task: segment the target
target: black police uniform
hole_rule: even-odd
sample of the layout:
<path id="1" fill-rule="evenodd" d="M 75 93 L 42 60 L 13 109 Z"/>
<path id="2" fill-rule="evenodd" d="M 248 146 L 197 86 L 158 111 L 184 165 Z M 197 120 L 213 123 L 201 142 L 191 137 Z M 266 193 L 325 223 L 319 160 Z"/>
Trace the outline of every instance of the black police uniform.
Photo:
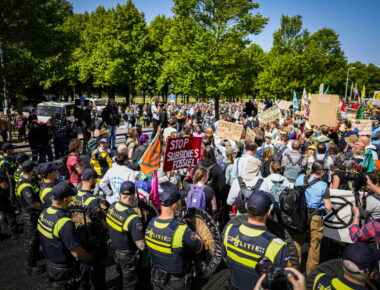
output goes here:
<path id="1" fill-rule="evenodd" d="M 67 215 L 66 210 L 52 206 L 43 210 L 38 219 L 38 230 L 45 257 L 47 260 L 47 272 L 51 283 L 54 288 L 63 289 L 70 289 L 75 286 L 76 281 L 75 280 L 76 276 L 74 262 L 74 258 L 71 254 L 70 251 L 74 250 L 80 246 L 75 233 L 75 226 L 73 220 Z"/>
<path id="2" fill-rule="evenodd" d="M 116 263 L 122 270 L 122 279 L 123 289 L 136 289 L 138 280 L 139 260 L 139 252 L 135 243 L 135 241 L 139 241 L 144 240 L 144 232 L 141 219 L 131 207 L 121 201 L 113 204 L 109 209 L 107 213 L 106 220 L 108 227 L 110 239 L 113 245 L 116 249 L 114 255 L 114 259 Z"/>
<path id="3" fill-rule="evenodd" d="M 15 210 L 14 209 L 11 202 L 11 197 L 10 195 L 14 193 L 10 193 L 9 188 L 7 189 L 0 188 L 0 212 L 3 212 L 7 224 L 9 229 L 15 237 L 16 237 L 18 230 L 18 226 L 17 226 Z M 6 175 L 5 168 L 0 168 L 0 183 L 6 182 L 8 185 L 9 181 Z"/>
<path id="4" fill-rule="evenodd" d="M 41 186 L 39 196 L 41 202 L 43 207 L 46 208 L 50 207 L 52 202 L 52 190 L 55 184 L 56 183 L 49 183 L 41 182 Z"/>
<path id="5" fill-rule="evenodd" d="M 333 278 L 329 277 L 326 273 L 321 273 L 316 276 L 314 281 L 313 290 L 321 290 L 325 289 L 334 290 L 334 289 L 339 290 L 367 290 L 368 288 L 353 283 L 344 278 L 342 274 L 337 277 Z"/>
<path id="6" fill-rule="evenodd" d="M 153 218 L 146 229 L 145 238 L 152 265 L 152 283 L 155 289 L 190 289 L 191 285 L 191 259 L 190 254 L 200 251 L 202 247 L 202 243 L 200 241 L 187 225 L 180 222 L 174 219 L 163 220 L 158 218 Z"/>
<path id="7" fill-rule="evenodd" d="M 37 224 L 38 216 L 40 212 L 29 205 L 35 202 L 39 202 L 39 187 L 31 181 L 21 176 L 21 180 L 17 183 L 16 188 L 16 196 L 18 200 L 21 207 L 22 213 L 22 218 L 24 225 L 24 243 L 26 259 L 26 270 L 29 270 L 36 265 L 36 256 L 38 248 L 38 241 Z"/>
<path id="8" fill-rule="evenodd" d="M 106 237 L 106 233 L 103 228 L 99 224 L 99 228 L 92 227 L 92 229 L 97 231 L 98 235 L 104 233 L 100 238 L 96 240 L 96 249 L 93 249 L 94 245 L 90 245 L 91 248 L 84 248 L 91 252 L 97 251 L 94 254 L 94 260 L 90 263 L 80 262 L 80 271 L 81 289 L 90 289 L 90 282 L 91 280 L 95 289 L 105 289 L 105 273 L 106 263 L 105 258 L 108 254 L 107 250 Z M 100 206 L 98 198 L 93 195 L 93 191 L 87 190 L 78 190 L 77 195 L 73 197 L 72 204 L 79 204 L 86 207 L 90 208 L 94 210 L 98 210 Z"/>
<path id="9" fill-rule="evenodd" d="M 74 204 L 78 204 L 89 207 L 90 208 L 95 209 L 99 208 L 99 199 L 93 195 L 93 191 L 87 190 L 78 190 L 78 192 L 76 196 L 74 196 L 72 201 Z"/>
<path id="10" fill-rule="evenodd" d="M 231 281 L 234 287 L 241 290 L 250 290 L 254 288 L 259 277 L 255 270 L 257 265 L 261 259 L 266 258 L 276 266 L 280 267 L 291 266 L 288 257 L 289 251 L 286 243 L 271 233 L 267 231 L 265 226 L 259 226 L 250 224 L 246 222 L 241 225 L 236 225 L 230 224 L 226 229 L 224 237 L 224 249 L 227 255 L 229 269 L 231 276 Z"/>

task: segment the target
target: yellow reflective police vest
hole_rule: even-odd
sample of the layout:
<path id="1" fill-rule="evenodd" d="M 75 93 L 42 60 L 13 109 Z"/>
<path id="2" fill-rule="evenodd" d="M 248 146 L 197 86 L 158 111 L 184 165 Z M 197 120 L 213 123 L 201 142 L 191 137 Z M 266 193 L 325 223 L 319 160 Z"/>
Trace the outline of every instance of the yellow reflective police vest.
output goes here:
<path id="1" fill-rule="evenodd" d="M 187 225 L 183 224 L 178 221 L 173 221 L 170 223 L 163 223 L 154 218 L 150 222 L 146 230 L 145 237 L 146 244 L 148 248 L 153 267 L 159 268 L 173 274 L 182 274 L 186 271 L 185 267 L 187 264 L 185 260 L 186 258 L 183 245 L 183 238 Z"/>
<path id="2" fill-rule="evenodd" d="M 72 220 L 63 209 L 53 207 L 49 207 L 42 211 L 39 217 L 37 227 L 40 237 L 41 243 L 44 251 L 44 255 L 48 258 L 47 259 L 55 263 L 63 263 L 72 258 L 68 250 L 63 243 L 60 235 L 60 231 L 64 225 L 68 222 L 73 222 Z"/>
<path id="3" fill-rule="evenodd" d="M 97 200 L 97 198 L 90 193 L 85 191 L 79 190 L 78 191 L 77 195 L 73 197 L 72 203 L 74 204 L 78 204 L 84 206 L 90 206 L 91 203 Z"/>
<path id="4" fill-rule="evenodd" d="M 16 183 L 20 181 L 21 181 L 21 180 L 22 169 L 21 168 L 17 168 L 14 174 L 14 179 Z"/>
<path id="5" fill-rule="evenodd" d="M 43 183 L 41 187 L 41 189 L 39 195 L 41 202 L 42 203 L 44 207 L 49 207 L 51 204 L 51 192 L 53 188 L 54 184 L 51 184 Z"/>
<path id="6" fill-rule="evenodd" d="M 111 240 L 114 245 L 117 249 L 124 250 L 136 250 L 136 247 L 131 237 L 128 233 L 129 232 L 128 228 L 129 224 L 133 219 L 139 217 L 134 210 L 128 206 L 120 202 L 117 202 L 110 207 L 107 213 L 106 218 L 106 222 L 108 226 L 109 234 Z"/>
<path id="7" fill-rule="evenodd" d="M 333 289 L 342 290 L 354 290 L 357 288 L 353 288 L 341 281 L 340 277 L 331 278 L 325 273 L 321 273 L 316 276 L 314 281 L 313 290 L 335 290 Z"/>
<path id="8" fill-rule="evenodd" d="M 265 257 L 274 263 L 277 255 L 286 244 L 285 242 L 263 229 L 256 229 L 248 226 L 248 222 L 240 225 L 235 225 L 231 224 L 227 226 L 224 236 L 224 245 L 226 250 L 228 262 L 230 270 L 232 283 L 235 287 L 240 288 L 244 285 L 244 289 L 251 289 L 255 286 L 256 282 L 259 277 L 255 270 L 258 263 Z"/>
<path id="9" fill-rule="evenodd" d="M 23 210 L 29 207 L 22 195 L 22 191 L 26 188 L 30 187 L 34 195 L 36 195 L 36 199 L 38 199 L 39 189 L 39 187 L 31 181 L 27 179 L 26 179 L 21 176 L 21 180 L 16 184 L 16 197 L 20 203 L 21 206 Z"/>

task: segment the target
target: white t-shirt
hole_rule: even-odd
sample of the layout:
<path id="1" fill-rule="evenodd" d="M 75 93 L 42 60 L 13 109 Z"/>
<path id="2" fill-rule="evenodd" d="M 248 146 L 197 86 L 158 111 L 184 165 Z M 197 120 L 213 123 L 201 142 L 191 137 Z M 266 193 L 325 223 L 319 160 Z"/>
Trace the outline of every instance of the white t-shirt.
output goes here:
<path id="1" fill-rule="evenodd" d="M 235 204 L 236 198 L 238 197 L 240 189 L 238 178 L 235 178 L 232 183 L 231 186 L 227 199 L 227 203 L 228 205 L 232 205 Z M 256 177 L 249 181 L 243 180 L 245 183 L 247 187 L 254 187 L 260 178 L 261 177 L 257 176 Z M 258 189 L 262 188 L 262 184 L 260 188 L 258 188 Z"/>

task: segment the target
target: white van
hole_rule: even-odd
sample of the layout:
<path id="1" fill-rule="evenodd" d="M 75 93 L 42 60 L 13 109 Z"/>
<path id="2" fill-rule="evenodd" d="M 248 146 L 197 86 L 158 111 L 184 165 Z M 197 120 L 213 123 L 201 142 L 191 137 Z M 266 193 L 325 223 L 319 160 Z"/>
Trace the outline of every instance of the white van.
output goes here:
<path id="1" fill-rule="evenodd" d="M 38 121 L 47 122 L 49 118 L 54 118 L 55 113 L 60 113 L 58 114 L 64 113 L 66 116 L 70 110 L 74 108 L 74 103 L 70 102 L 56 102 L 50 101 L 52 102 L 43 102 L 38 104 L 36 108 L 36 113 L 38 120 Z"/>

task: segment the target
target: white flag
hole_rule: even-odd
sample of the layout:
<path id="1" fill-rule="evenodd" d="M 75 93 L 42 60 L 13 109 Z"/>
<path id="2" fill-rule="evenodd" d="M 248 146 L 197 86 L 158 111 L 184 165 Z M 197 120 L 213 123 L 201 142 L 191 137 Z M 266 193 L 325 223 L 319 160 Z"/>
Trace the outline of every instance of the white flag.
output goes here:
<path id="1" fill-rule="evenodd" d="M 320 84 L 319 90 L 319 94 L 322 95 L 324 94 L 324 84 L 322 84 L 324 83 Z"/>

